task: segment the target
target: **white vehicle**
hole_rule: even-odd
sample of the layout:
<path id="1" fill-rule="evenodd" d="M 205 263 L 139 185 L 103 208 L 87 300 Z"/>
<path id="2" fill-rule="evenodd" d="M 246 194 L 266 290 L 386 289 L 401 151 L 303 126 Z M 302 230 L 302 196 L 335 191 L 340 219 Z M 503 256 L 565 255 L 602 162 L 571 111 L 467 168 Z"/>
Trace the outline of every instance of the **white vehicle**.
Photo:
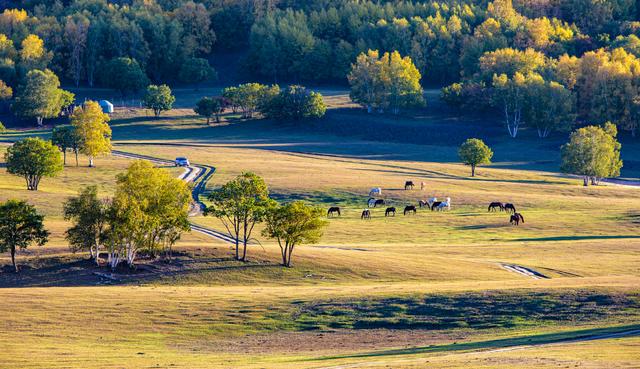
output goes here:
<path id="1" fill-rule="evenodd" d="M 183 157 L 177 157 L 175 160 L 175 166 L 178 167 L 186 167 L 190 166 L 190 164 L 187 158 Z"/>

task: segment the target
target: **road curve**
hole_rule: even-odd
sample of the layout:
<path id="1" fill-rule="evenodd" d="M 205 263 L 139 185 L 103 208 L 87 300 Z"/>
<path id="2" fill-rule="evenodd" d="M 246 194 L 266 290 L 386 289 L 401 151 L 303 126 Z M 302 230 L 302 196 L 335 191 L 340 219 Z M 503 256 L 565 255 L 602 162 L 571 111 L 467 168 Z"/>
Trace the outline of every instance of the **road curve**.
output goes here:
<path id="1" fill-rule="evenodd" d="M 195 216 L 201 214 L 205 206 L 200 200 L 200 195 L 206 188 L 206 184 L 215 171 L 215 167 L 206 165 L 196 164 L 185 167 L 185 171 L 178 177 L 188 183 L 193 183 L 192 195 L 194 204 L 188 216 Z M 144 155 L 127 152 L 119 150 L 113 150 L 112 155 L 123 158 L 147 160 L 153 163 L 163 165 L 174 165 L 173 161 L 165 159 Z M 209 228 L 198 225 L 190 222 L 191 229 L 195 231 L 221 241 L 235 245 L 235 240 L 225 233 Z"/>

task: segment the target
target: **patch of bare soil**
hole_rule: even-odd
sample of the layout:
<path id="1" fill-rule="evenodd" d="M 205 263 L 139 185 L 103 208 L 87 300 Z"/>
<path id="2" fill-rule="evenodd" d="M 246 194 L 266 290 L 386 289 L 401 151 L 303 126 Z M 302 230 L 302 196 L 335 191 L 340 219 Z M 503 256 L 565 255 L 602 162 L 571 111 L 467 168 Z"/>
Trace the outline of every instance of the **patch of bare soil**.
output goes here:
<path id="1" fill-rule="evenodd" d="M 452 343 L 468 338 L 468 332 L 439 332 L 424 330 L 366 329 L 362 330 L 342 330 L 315 332 L 279 332 L 251 335 L 220 340 L 214 340 L 200 341 L 195 343 L 191 342 L 186 347 L 177 346 L 181 348 L 198 351 L 251 354 L 270 353 L 318 353 L 329 352 L 333 353 L 375 350 L 391 348 L 405 348 Z"/>

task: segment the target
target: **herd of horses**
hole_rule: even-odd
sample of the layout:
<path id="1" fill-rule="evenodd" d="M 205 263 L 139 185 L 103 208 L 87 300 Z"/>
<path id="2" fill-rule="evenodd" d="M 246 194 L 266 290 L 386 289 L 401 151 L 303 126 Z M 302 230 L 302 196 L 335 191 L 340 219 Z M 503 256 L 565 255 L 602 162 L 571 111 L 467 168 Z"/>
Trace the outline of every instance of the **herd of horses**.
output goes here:
<path id="1" fill-rule="evenodd" d="M 488 212 L 505 211 L 510 213 L 510 223 L 517 226 L 520 222 L 524 223 L 524 218 L 521 213 L 517 213 L 515 205 L 511 203 L 491 202 L 488 207 Z M 382 196 L 382 189 L 378 187 L 370 189 L 369 198 L 366 203 L 368 207 L 362 210 L 361 219 L 371 219 L 371 208 L 375 208 L 379 205 L 387 205 L 386 199 L 376 198 L 378 196 Z M 442 211 L 451 209 L 451 200 L 448 196 L 445 201 L 438 201 L 437 197 L 432 197 L 427 200 L 420 200 L 418 204 L 420 208 L 426 207 L 433 211 Z M 341 216 L 341 207 L 333 206 L 327 210 L 327 217 Z M 403 215 L 412 215 L 417 213 L 417 207 L 414 205 L 405 205 Z M 385 217 L 395 217 L 397 208 L 390 206 L 385 209 Z M 415 185 L 412 181 L 406 181 L 404 186 L 405 190 L 413 189 Z M 420 189 L 424 189 L 425 185 L 422 181 Z"/>

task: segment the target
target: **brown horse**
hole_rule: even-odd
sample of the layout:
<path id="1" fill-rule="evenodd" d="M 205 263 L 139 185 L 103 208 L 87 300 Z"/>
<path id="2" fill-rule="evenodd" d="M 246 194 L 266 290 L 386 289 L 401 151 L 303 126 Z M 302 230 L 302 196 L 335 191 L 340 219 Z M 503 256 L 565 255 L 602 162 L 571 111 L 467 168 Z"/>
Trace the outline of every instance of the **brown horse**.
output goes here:
<path id="1" fill-rule="evenodd" d="M 520 222 L 524 223 L 524 219 L 521 213 L 515 213 L 514 214 L 510 216 L 510 223 L 516 225 L 516 226 L 519 225 Z"/>
<path id="2" fill-rule="evenodd" d="M 412 189 L 414 188 L 414 184 L 413 181 L 406 181 L 405 184 L 404 189 L 407 190 Z"/>
<path id="3" fill-rule="evenodd" d="M 515 214 L 516 213 L 516 209 L 514 205 L 511 203 L 506 203 L 504 206 L 505 211 L 507 211 L 511 212 Z"/>
<path id="4" fill-rule="evenodd" d="M 385 217 L 390 216 L 391 213 L 391 216 L 395 216 L 396 212 L 396 208 L 394 207 L 388 207 L 385 211 Z"/>
<path id="5" fill-rule="evenodd" d="M 406 213 L 411 213 L 416 214 L 417 211 L 415 206 L 413 205 L 407 205 L 409 206 L 405 206 L 403 214 L 406 215 L 408 214 Z"/>
<path id="6" fill-rule="evenodd" d="M 339 216 L 341 216 L 341 212 L 339 207 L 331 207 L 328 209 L 327 216 L 328 217 L 333 217 L 335 212 Z"/>
<path id="7" fill-rule="evenodd" d="M 371 219 L 371 214 L 369 209 L 365 209 L 362 211 L 361 218 L 362 219 Z"/>
<path id="8" fill-rule="evenodd" d="M 498 209 L 499 207 L 500 211 L 505 211 L 505 207 L 503 203 L 499 202 L 491 202 L 488 207 L 488 211 L 490 212 L 493 211 L 495 212 L 497 207 Z"/>

